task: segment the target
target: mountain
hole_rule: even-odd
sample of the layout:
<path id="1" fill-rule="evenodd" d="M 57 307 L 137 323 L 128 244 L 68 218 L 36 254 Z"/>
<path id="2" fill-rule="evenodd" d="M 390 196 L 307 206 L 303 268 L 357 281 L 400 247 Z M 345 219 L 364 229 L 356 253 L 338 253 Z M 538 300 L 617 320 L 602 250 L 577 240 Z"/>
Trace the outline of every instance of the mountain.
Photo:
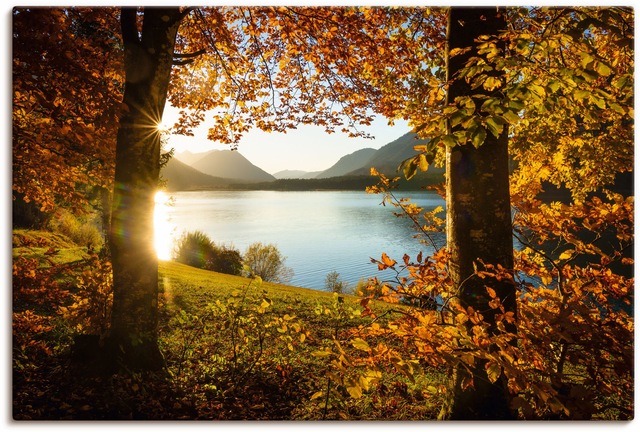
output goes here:
<path id="1" fill-rule="evenodd" d="M 193 153 L 187 150 L 180 153 L 175 154 L 174 157 L 187 165 L 191 166 L 191 165 L 204 157 L 212 151 L 204 152 Z"/>
<path id="2" fill-rule="evenodd" d="M 374 167 L 380 172 L 386 175 L 396 175 L 398 167 L 403 161 L 417 154 L 414 149 L 415 145 L 426 143 L 428 141 L 423 139 L 417 139 L 416 133 L 410 132 L 385 145 L 379 149 L 367 160 L 359 167 L 358 167 L 347 173 L 353 175 L 370 175 L 370 167 Z"/>
<path id="3" fill-rule="evenodd" d="M 315 178 L 327 178 L 341 176 L 345 175 L 363 167 L 365 163 L 377 153 L 377 150 L 370 148 L 364 148 L 342 157 L 333 166 L 317 175 Z M 369 175 L 369 172 L 365 173 Z"/>
<path id="4" fill-rule="evenodd" d="M 234 180 L 237 182 L 255 182 L 274 181 L 275 177 L 254 165 L 237 151 L 231 150 L 214 150 L 207 153 L 191 165 L 195 169 L 209 175 Z"/>
<path id="5" fill-rule="evenodd" d="M 167 189 L 172 191 L 183 190 L 194 190 L 201 189 L 216 188 L 229 185 L 232 182 L 229 180 L 211 176 L 203 173 L 191 167 L 175 158 L 171 158 L 167 164 L 161 171 L 161 175 L 167 182 Z"/>
<path id="6" fill-rule="evenodd" d="M 298 170 L 285 170 L 274 173 L 273 176 L 277 179 L 306 179 L 315 178 L 321 171 L 310 172 Z"/>

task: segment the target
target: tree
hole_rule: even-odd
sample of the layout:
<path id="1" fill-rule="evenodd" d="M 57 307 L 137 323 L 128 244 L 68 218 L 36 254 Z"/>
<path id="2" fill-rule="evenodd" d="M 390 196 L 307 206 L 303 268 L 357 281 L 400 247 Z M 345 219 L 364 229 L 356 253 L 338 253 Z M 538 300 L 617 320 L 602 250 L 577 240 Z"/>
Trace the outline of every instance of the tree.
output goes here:
<path id="1" fill-rule="evenodd" d="M 191 266 L 205 269 L 208 261 L 212 258 L 216 246 L 213 242 L 206 234 L 201 231 L 194 231 L 192 232 L 183 233 L 176 243 L 174 249 L 174 256 L 176 261 Z"/>
<path id="2" fill-rule="evenodd" d="M 13 156 L 12 164 L 14 205 L 24 201 L 35 206 L 37 210 L 48 214 L 61 204 L 75 212 L 84 212 L 95 190 L 107 191 L 111 189 L 113 178 L 116 126 L 122 92 L 122 65 L 117 10 L 109 8 L 80 8 L 74 9 L 17 7 L 13 11 L 13 31 L 12 62 L 13 95 L 12 132 Z"/>
<path id="3" fill-rule="evenodd" d="M 442 254 L 435 255 L 436 262 L 418 260 L 412 269 L 412 282 L 395 289 L 398 294 L 407 288 L 428 290 L 452 284 L 442 308 L 453 315 L 449 328 L 434 329 L 433 325 L 402 327 L 400 332 L 410 331 L 416 339 L 416 345 L 425 343 L 424 334 L 433 335 L 427 345 L 432 351 L 439 351 L 455 369 L 451 399 L 442 416 L 449 418 L 498 418 L 511 416 L 508 391 L 523 392 L 526 384 L 514 359 L 533 355 L 514 351 L 516 337 L 521 347 L 529 342 L 514 329 L 536 332 L 517 320 L 516 302 L 525 297 L 520 306 L 530 312 L 529 282 L 523 282 L 516 297 L 511 246 L 508 172 L 511 168 L 512 202 L 531 211 L 531 222 L 539 213 L 554 214 L 555 205 L 548 208 L 531 198 L 552 186 L 568 188 L 575 201 L 575 217 L 579 219 L 583 200 L 596 190 L 612 199 L 611 208 L 623 208 L 622 199 L 613 191 L 618 174 L 632 170 L 631 86 L 632 48 L 632 14 L 628 9 L 568 8 L 520 8 L 499 11 L 500 20 L 494 20 L 495 9 L 450 9 L 447 89 L 445 101 L 434 95 L 432 106 L 406 105 L 403 117 L 410 119 L 421 136 L 432 139 L 428 144 L 415 147 L 421 153 L 405 164 L 405 174 L 409 177 L 446 154 L 447 174 L 447 226 L 448 242 L 447 275 L 438 272 L 445 261 Z M 543 374 L 552 377 L 553 386 L 544 385 L 544 378 L 534 383 L 534 393 L 555 413 L 571 411 L 560 402 L 568 386 L 557 383 L 571 342 L 562 336 L 551 345 L 558 348 L 561 361 Z M 600 250 L 584 245 L 553 258 L 528 243 L 538 255 L 557 269 L 562 300 L 559 307 L 567 318 L 567 294 L 563 290 L 566 267 L 560 268 L 566 259 L 575 260 L 579 252 Z M 570 244 L 580 238 L 549 222 L 548 229 Z M 618 318 L 625 328 L 616 337 L 598 335 L 617 342 L 629 336 L 626 315 L 621 312 Z M 541 221 L 527 227 L 537 234 L 542 245 L 553 236 L 533 227 Z M 608 354 L 626 364 L 628 355 L 616 350 Z M 620 256 L 623 245 L 599 264 L 608 266 L 614 256 Z M 380 267 L 394 267 L 397 262 L 383 257 Z M 554 321 L 559 333 L 570 323 Z M 543 275 L 543 284 L 553 286 L 553 278 Z M 595 284 L 595 280 L 582 280 L 574 286 Z M 572 313 L 579 315 L 585 306 L 573 306 Z M 620 234 L 617 239 L 627 239 L 626 234 Z M 427 324 L 432 318 L 422 317 Z"/>
<path id="4" fill-rule="evenodd" d="M 497 294 L 507 311 L 516 314 L 516 293 L 512 279 L 490 280 L 478 278 L 476 270 L 487 264 L 513 270 L 513 251 L 509 183 L 508 131 L 505 127 L 496 137 L 480 126 L 472 131 L 450 121 L 449 135 L 458 132 L 471 133 L 471 140 L 452 147 L 447 147 L 446 160 L 447 184 L 446 190 L 447 228 L 447 248 L 450 254 L 449 270 L 456 295 L 461 307 L 481 312 L 491 332 L 495 330 L 496 322 L 488 305 L 492 299 L 484 286 L 490 286 Z M 460 73 L 471 57 L 480 55 L 475 45 L 479 37 L 485 35 L 497 35 L 508 27 L 505 12 L 492 8 L 452 8 L 449 16 L 448 87 L 447 100 L 448 104 L 475 105 L 499 90 L 498 86 L 474 88 Z M 502 374 L 498 380 L 489 380 L 485 362 L 478 361 L 470 373 L 462 364 L 454 368 L 451 406 L 447 417 L 454 420 L 471 419 L 511 419 L 506 377 Z M 492 71 L 486 74 L 491 80 L 504 81 L 501 71 Z M 496 46 L 504 53 L 504 42 Z M 466 385 L 470 378 L 473 382 L 472 386 Z M 462 54 L 454 55 L 458 51 L 467 51 Z"/>
<path id="5" fill-rule="evenodd" d="M 327 274 L 325 280 L 325 291 L 332 292 L 340 294 L 344 294 L 348 287 L 348 283 L 342 280 L 339 273 L 336 271 L 332 271 Z"/>
<path id="6" fill-rule="evenodd" d="M 158 369 L 163 366 L 163 359 L 157 344 L 158 263 L 153 246 L 153 218 L 154 196 L 159 182 L 161 138 L 159 127 L 165 105 L 174 57 L 174 47 L 179 25 L 186 12 L 178 8 L 153 8 L 145 9 L 140 29 L 138 25 L 138 12 L 136 8 L 122 8 L 120 17 L 124 52 L 125 83 L 123 101 L 123 112 L 120 118 L 117 138 L 115 178 L 111 219 L 110 244 L 113 267 L 114 295 L 112 322 L 109 339 L 115 353 L 121 353 L 123 362 L 133 368 Z"/>
<path id="7" fill-rule="evenodd" d="M 243 264 L 249 268 L 248 276 L 258 276 L 265 281 L 281 283 L 288 283 L 293 275 L 292 269 L 284 265 L 286 259 L 274 244 L 265 244 L 259 242 L 249 245 L 243 256 Z"/>

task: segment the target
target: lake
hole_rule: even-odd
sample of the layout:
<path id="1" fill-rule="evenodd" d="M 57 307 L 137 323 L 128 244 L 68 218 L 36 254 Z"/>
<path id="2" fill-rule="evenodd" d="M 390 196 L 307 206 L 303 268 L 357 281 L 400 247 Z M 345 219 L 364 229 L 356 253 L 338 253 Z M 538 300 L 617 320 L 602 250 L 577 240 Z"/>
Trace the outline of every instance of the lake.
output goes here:
<path id="1" fill-rule="evenodd" d="M 408 219 L 394 216 L 395 206 L 381 205 L 382 195 L 369 195 L 362 191 L 320 191 L 298 192 L 260 191 L 192 191 L 170 193 L 170 203 L 156 202 L 156 248 L 161 259 L 167 259 L 172 247 L 172 242 L 184 232 L 199 230 L 206 234 L 217 244 L 232 245 L 242 253 L 252 242 L 274 243 L 286 258 L 285 264 L 295 272 L 290 285 L 323 290 L 327 273 L 337 271 L 343 280 L 353 286 L 360 280 L 376 276 L 383 280 L 388 279 L 392 274 L 378 271 L 371 258 L 379 259 L 383 251 L 400 263 L 405 252 L 413 258 L 422 250 L 425 255 L 433 251 L 414 238 L 416 232 Z M 398 192 L 399 196 L 405 197 L 428 210 L 444 205 L 444 200 L 433 191 L 418 192 Z M 444 235 L 440 235 L 437 240 L 444 245 Z"/>

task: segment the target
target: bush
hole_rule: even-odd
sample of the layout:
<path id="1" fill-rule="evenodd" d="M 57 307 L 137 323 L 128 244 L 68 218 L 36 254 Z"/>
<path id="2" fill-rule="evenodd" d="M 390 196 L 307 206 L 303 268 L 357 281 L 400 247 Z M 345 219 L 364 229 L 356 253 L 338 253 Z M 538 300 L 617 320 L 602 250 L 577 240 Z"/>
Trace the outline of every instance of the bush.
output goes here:
<path id="1" fill-rule="evenodd" d="M 348 283 L 344 281 L 340 278 L 340 274 L 336 271 L 332 271 L 326 275 L 325 282 L 325 289 L 330 292 L 341 294 L 345 294 L 348 287 Z"/>
<path id="2" fill-rule="evenodd" d="M 243 267 L 242 257 L 239 251 L 231 246 L 226 246 L 224 245 L 219 247 L 214 246 L 213 254 L 207 262 L 206 269 L 222 273 L 234 275 L 241 275 Z"/>
<path id="3" fill-rule="evenodd" d="M 95 222 L 95 218 L 89 218 L 77 217 L 70 212 L 64 209 L 58 209 L 52 217 L 49 223 L 50 228 L 55 232 L 63 234 L 70 239 L 76 244 L 80 246 L 86 246 L 92 249 L 100 249 L 104 242 L 103 238 L 97 223 Z"/>
<path id="4" fill-rule="evenodd" d="M 191 266 L 204 269 L 207 265 L 207 263 L 214 255 L 215 245 L 207 235 L 201 231 L 185 232 L 178 240 L 174 250 L 174 254 L 176 261 Z"/>
<path id="5" fill-rule="evenodd" d="M 286 259 L 277 248 L 274 244 L 264 244 L 257 242 L 250 245 L 245 252 L 244 257 L 244 262 L 249 271 L 245 270 L 245 276 L 259 276 L 263 281 L 282 283 L 289 283 L 293 275 L 293 270 L 283 264 Z"/>
<path id="6" fill-rule="evenodd" d="M 218 246 L 204 233 L 200 231 L 196 231 L 183 234 L 177 242 L 174 251 L 175 261 L 195 267 L 227 274 L 240 275 L 242 270 L 242 258 L 239 251 L 230 246 Z"/>

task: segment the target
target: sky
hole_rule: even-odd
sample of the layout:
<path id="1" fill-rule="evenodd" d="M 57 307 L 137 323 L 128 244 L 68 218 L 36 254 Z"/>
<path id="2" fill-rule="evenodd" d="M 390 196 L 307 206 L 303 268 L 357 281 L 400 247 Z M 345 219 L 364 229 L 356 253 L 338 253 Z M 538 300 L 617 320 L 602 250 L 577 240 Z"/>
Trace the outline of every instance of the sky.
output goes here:
<path id="1" fill-rule="evenodd" d="M 254 130 L 245 135 L 238 144 L 238 151 L 252 163 L 270 174 L 285 170 L 322 171 L 334 165 L 341 157 L 367 147 L 377 149 L 407 133 L 410 129 L 406 121 L 396 121 L 392 127 L 384 117 L 377 117 L 371 126 L 360 128 L 376 138 L 372 139 L 360 138 L 351 138 L 346 134 L 338 131 L 331 134 L 326 133 L 323 127 L 302 125 L 298 128 L 284 133 L 270 133 Z M 208 126 L 204 125 L 195 131 L 193 137 L 168 135 L 168 149 L 174 148 L 176 155 L 186 150 L 194 153 L 206 152 L 213 149 L 220 150 L 230 149 L 228 145 L 206 139 Z M 163 124 L 173 125 L 178 117 L 178 110 L 167 104 L 163 118 Z"/>

